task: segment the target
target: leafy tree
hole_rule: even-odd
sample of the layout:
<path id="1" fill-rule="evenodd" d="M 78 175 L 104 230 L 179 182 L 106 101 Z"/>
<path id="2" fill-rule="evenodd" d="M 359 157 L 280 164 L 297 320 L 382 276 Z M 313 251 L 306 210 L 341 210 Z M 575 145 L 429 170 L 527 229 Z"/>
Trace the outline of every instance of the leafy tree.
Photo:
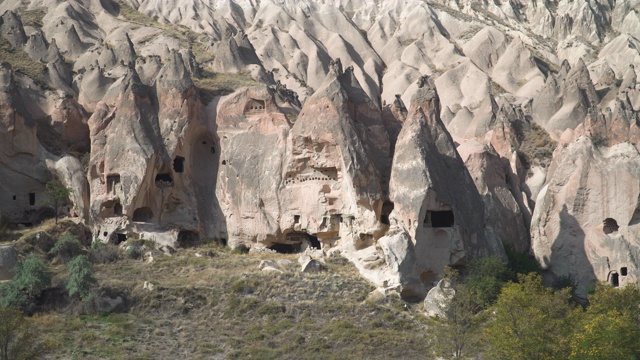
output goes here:
<path id="1" fill-rule="evenodd" d="M 46 183 L 46 194 L 48 198 L 47 203 L 53 205 L 55 213 L 55 222 L 57 225 L 59 214 L 59 209 L 62 204 L 69 201 L 69 197 L 71 190 L 63 185 L 59 180 L 54 179 Z"/>
<path id="2" fill-rule="evenodd" d="M 93 288 L 97 283 L 92 271 L 89 259 L 86 255 L 75 256 L 68 264 L 67 267 L 69 275 L 67 282 L 66 288 L 70 297 L 78 297 L 83 300 L 87 300 L 91 296 Z"/>
<path id="3" fill-rule="evenodd" d="M 16 264 L 14 277 L 12 281 L 4 284 L 0 289 L 0 305 L 7 307 L 11 307 L 20 308 L 27 311 L 32 311 L 35 304 L 35 298 L 41 294 L 43 290 L 47 289 L 51 283 L 51 275 L 43 261 L 36 254 L 31 254 Z"/>
<path id="4" fill-rule="evenodd" d="M 554 291 L 543 286 L 541 276 L 534 273 L 519 276 L 520 283 L 509 283 L 502 290 L 492 310 L 492 315 L 485 330 L 486 340 L 489 350 L 488 358 L 497 359 L 566 359 L 570 354 L 569 340 L 573 332 L 575 320 L 580 316 L 580 310 L 571 305 L 569 301 L 571 296 L 568 289 Z"/>
<path id="5" fill-rule="evenodd" d="M 50 251 L 49 250 L 49 255 L 56 257 L 61 261 L 65 263 L 82 253 L 82 246 L 75 236 L 69 233 L 66 233 L 58 240 Z"/>
<path id="6" fill-rule="evenodd" d="M 475 297 L 475 295 L 467 286 L 461 285 L 457 287 L 455 295 L 443 304 L 446 309 L 444 318 L 436 318 L 432 319 L 431 324 L 430 334 L 433 341 L 433 347 L 435 352 L 438 357 L 449 359 L 462 359 L 475 354 L 479 351 L 481 343 L 480 330 L 483 317 L 477 314 L 479 310 L 478 302 Z"/>
<path id="7" fill-rule="evenodd" d="M 464 283 L 472 293 L 478 303 L 478 310 L 486 307 L 492 304 L 499 295 L 502 288 L 508 281 L 516 279 L 515 274 L 511 271 L 503 260 L 496 256 L 473 260 L 469 265 L 469 274 Z"/>
<path id="8" fill-rule="evenodd" d="M 12 308 L 0 308 L 0 345 L 0 360 L 27 360 L 37 358 L 45 353 L 46 348 L 42 343 L 38 342 L 37 332 L 33 329 L 30 319 L 25 318 L 21 312 Z"/>
<path id="9" fill-rule="evenodd" d="M 636 285 L 630 285 L 623 288 L 613 288 L 605 284 L 601 283 L 596 286 L 596 293 L 589 298 L 590 305 L 586 312 L 580 328 L 573 337 L 571 344 L 571 359 L 583 359 L 587 360 L 606 359 L 640 359 L 640 288 Z"/>

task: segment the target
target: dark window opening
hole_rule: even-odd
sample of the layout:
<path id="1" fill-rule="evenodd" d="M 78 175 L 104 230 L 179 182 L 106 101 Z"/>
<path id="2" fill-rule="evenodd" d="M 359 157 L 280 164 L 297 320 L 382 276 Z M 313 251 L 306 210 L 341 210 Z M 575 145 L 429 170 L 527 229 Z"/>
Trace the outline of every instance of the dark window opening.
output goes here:
<path id="1" fill-rule="evenodd" d="M 215 147 L 211 147 L 210 150 L 211 154 L 215 154 Z"/>
<path id="2" fill-rule="evenodd" d="M 425 217 L 424 222 L 424 226 L 427 227 L 439 228 L 446 227 L 453 227 L 454 223 L 454 215 L 453 211 L 428 211 Z"/>
<path id="3" fill-rule="evenodd" d="M 13 195 L 12 199 L 13 197 L 13 200 L 16 200 L 17 199 L 16 195 Z"/>
<path id="4" fill-rule="evenodd" d="M 105 236 L 105 238 L 108 234 L 109 233 L 105 231 L 104 233 L 103 231 L 103 236 Z"/>
<path id="5" fill-rule="evenodd" d="M 226 160 L 223 160 L 222 163 L 222 165 L 226 165 Z"/>
<path id="6" fill-rule="evenodd" d="M 603 221 L 603 230 L 605 234 L 610 234 L 618 231 L 619 227 L 616 220 L 612 218 L 608 218 Z"/>
<path id="7" fill-rule="evenodd" d="M 35 206 L 36 196 L 35 198 L 35 193 L 29 193 L 29 205 L 33 206 L 34 204 Z"/>
<path id="8" fill-rule="evenodd" d="M 208 143 L 206 141 L 202 141 L 202 144 L 205 145 Z"/>
<path id="9" fill-rule="evenodd" d="M 126 234 L 123 234 L 119 233 L 117 234 L 116 235 L 116 244 L 120 244 L 126 241 L 127 239 L 127 238 Z"/>
<path id="10" fill-rule="evenodd" d="M 143 207 L 135 210 L 132 217 L 132 221 L 137 222 L 148 222 L 152 220 L 153 218 L 153 214 L 152 210 L 148 207 Z"/>
<path id="11" fill-rule="evenodd" d="M 183 248 L 192 247 L 199 245 L 200 245 L 200 240 L 199 236 L 196 232 L 184 230 L 179 232 L 177 239 L 178 246 Z"/>
<path id="12" fill-rule="evenodd" d="M 627 276 L 627 267 L 622 267 L 620 270 L 621 277 L 622 276 Z"/>
<path id="13" fill-rule="evenodd" d="M 121 204 L 120 203 L 116 203 L 113 208 L 113 212 L 115 216 L 121 216 L 123 213 L 123 208 Z"/>
<path id="14" fill-rule="evenodd" d="M 116 185 L 120 183 L 120 175 L 111 175 L 107 176 L 107 192 L 109 193 L 114 192 L 115 194 L 115 189 Z"/>
<path id="15" fill-rule="evenodd" d="M 176 156 L 173 162 L 173 168 L 176 173 L 180 173 L 184 172 L 184 162 L 185 158 L 184 157 Z"/>
<path id="16" fill-rule="evenodd" d="M 619 287 L 619 275 L 616 273 L 612 273 L 611 275 L 610 282 L 611 286 L 615 287 Z"/>
<path id="17" fill-rule="evenodd" d="M 299 224 L 300 222 L 301 216 L 299 215 L 294 215 L 294 224 Z"/>

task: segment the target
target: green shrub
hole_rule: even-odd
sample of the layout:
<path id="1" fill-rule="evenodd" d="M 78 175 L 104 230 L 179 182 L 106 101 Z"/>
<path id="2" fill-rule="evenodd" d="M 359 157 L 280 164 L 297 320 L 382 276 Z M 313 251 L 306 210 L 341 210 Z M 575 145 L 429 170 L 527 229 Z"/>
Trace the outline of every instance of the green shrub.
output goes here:
<path id="1" fill-rule="evenodd" d="M 67 282 L 66 288 L 70 297 L 77 297 L 83 300 L 90 298 L 93 289 L 97 283 L 96 279 L 93 275 L 90 263 L 88 257 L 84 255 L 81 255 L 74 258 L 68 263 L 67 268 L 69 276 Z"/>
<path id="2" fill-rule="evenodd" d="M 508 281 L 515 280 L 515 275 L 503 260 L 496 256 L 473 260 L 469 265 L 469 274 L 464 284 L 475 296 L 478 305 L 482 307 L 493 303 L 500 293 L 501 289 Z"/>
<path id="3" fill-rule="evenodd" d="M 49 255 L 53 257 L 58 259 L 64 263 L 66 263 L 75 257 L 81 254 L 83 250 L 82 246 L 75 236 L 71 234 L 67 233 L 60 238 L 55 244 L 53 248 L 49 251 Z"/>
<path id="4" fill-rule="evenodd" d="M 35 254 L 31 254 L 24 259 L 18 262 L 15 268 L 15 274 L 13 280 L 0 288 L 1 299 L 0 304 L 5 307 L 13 307 L 22 309 L 26 311 L 31 312 L 35 306 L 35 298 L 39 296 L 42 292 L 50 286 L 51 282 L 51 275 L 42 259 Z"/>

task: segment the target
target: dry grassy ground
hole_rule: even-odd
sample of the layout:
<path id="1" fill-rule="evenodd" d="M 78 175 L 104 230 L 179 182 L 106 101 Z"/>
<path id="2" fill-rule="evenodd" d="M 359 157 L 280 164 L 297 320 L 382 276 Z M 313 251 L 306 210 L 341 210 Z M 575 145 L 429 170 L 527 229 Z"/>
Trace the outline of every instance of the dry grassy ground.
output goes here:
<path id="1" fill-rule="evenodd" d="M 71 306 L 36 315 L 35 319 L 45 339 L 54 349 L 48 358 L 67 359 L 246 359 L 364 359 L 425 358 L 428 351 L 428 342 L 425 337 L 424 319 L 397 297 L 374 301 L 366 300 L 373 287 L 359 276 L 356 269 L 343 258 L 328 259 L 328 272 L 302 275 L 296 256 L 271 253 L 240 254 L 212 243 L 198 248 L 182 249 L 170 257 L 157 251 L 153 262 L 123 258 L 112 264 L 93 265 L 101 287 L 106 287 L 126 295 L 129 308 L 127 312 L 102 316 L 75 315 Z M 257 268 L 262 259 L 289 259 L 293 264 L 281 274 L 261 271 Z M 61 286 L 66 275 L 63 265 L 51 265 L 55 273 L 54 285 Z M 196 252 L 213 251 L 214 257 L 195 257 Z M 153 292 L 142 288 L 145 281 L 155 284 Z M 19 242 L 30 236 L 30 231 Z"/>

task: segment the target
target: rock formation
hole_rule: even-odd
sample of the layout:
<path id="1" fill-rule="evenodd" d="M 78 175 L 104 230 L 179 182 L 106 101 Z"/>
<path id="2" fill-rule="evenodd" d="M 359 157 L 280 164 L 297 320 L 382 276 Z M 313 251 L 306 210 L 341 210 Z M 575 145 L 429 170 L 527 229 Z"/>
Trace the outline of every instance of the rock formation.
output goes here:
<path id="1" fill-rule="evenodd" d="M 443 0 L 364 1 L 324 0 L 291 1 L 193 1 L 188 4 L 173 0 L 79 1 L 4 0 L 0 5 L 0 212 L 16 223 L 33 224 L 53 214 L 43 194 L 45 182 L 57 178 L 74 191 L 62 212 L 90 225 L 97 240 L 118 242 L 130 238 L 146 238 L 174 247 L 212 238 L 233 247 L 295 252 L 312 247 L 347 257 L 383 291 L 397 291 L 407 298 L 421 298 L 446 265 L 463 267 L 470 258 L 503 253 L 502 243 L 521 251 L 533 251 L 551 275 L 573 275 L 583 290 L 596 279 L 623 282 L 635 279 L 635 161 L 639 126 L 640 94 L 636 70 L 640 63 L 639 18 L 633 1 L 556 1 L 466 2 Z M 603 235 L 598 228 L 606 219 L 607 229 L 614 229 L 612 218 L 619 230 Z"/>
<path id="2" fill-rule="evenodd" d="M 542 266 L 555 276 L 571 276 L 577 283 L 577 292 L 585 296 L 587 289 L 597 280 L 606 281 L 615 286 L 620 286 L 638 279 L 639 273 L 637 260 L 640 253 L 638 238 L 640 215 L 639 205 L 640 183 L 638 167 L 640 163 L 640 152 L 633 146 L 625 142 L 609 148 L 595 146 L 589 138 L 583 136 L 561 150 L 551 168 L 547 183 L 537 198 L 531 228 L 533 252 Z"/>
<path id="3" fill-rule="evenodd" d="M 404 123 L 396 144 L 390 183 L 390 198 L 394 203 L 393 216 L 409 234 L 415 243 L 416 257 L 423 281 L 434 281 L 446 266 L 463 266 L 469 258 L 503 253 L 502 245 L 492 229 L 486 226 L 484 205 L 465 166 L 456 150 L 454 143 L 439 117 L 440 109 L 438 94 L 431 79 L 424 77 L 419 80 L 418 90 L 412 99 L 407 118 Z"/>

